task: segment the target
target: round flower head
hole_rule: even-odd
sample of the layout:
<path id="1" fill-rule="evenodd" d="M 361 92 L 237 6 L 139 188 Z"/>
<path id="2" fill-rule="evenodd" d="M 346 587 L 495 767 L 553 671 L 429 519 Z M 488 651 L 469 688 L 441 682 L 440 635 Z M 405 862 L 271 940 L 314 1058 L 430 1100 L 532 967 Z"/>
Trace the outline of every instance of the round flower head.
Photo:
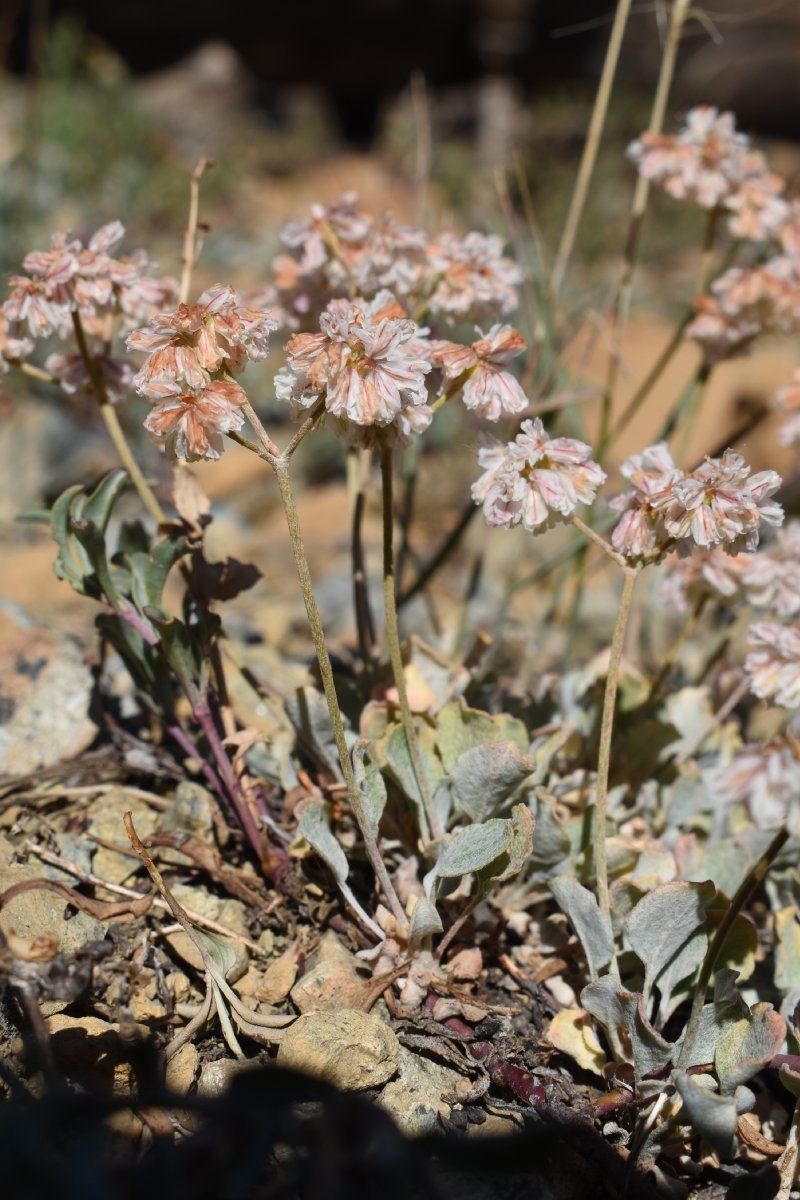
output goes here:
<path id="1" fill-rule="evenodd" d="M 735 117 L 730 113 L 719 113 L 717 109 L 709 106 L 699 106 L 688 112 L 685 124 L 677 134 L 645 133 L 629 146 L 628 155 L 637 165 L 641 176 L 658 184 L 675 199 L 694 201 L 704 208 L 713 209 L 724 203 L 737 189 L 742 180 L 757 172 L 757 163 L 753 160 L 747 137 L 735 130 Z"/>
<path id="2" fill-rule="evenodd" d="M 800 835 L 800 760 L 796 743 L 787 738 L 776 738 L 764 745 L 750 745 L 742 747 L 730 765 L 714 773 L 711 783 L 715 796 L 725 805 L 745 804 L 756 827 L 763 829 L 785 824 L 794 836 Z"/>
<path id="3" fill-rule="evenodd" d="M 387 291 L 368 301 L 332 300 L 320 319 L 320 334 L 295 334 L 287 344 L 287 366 L 275 378 L 276 395 L 303 408 L 312 407 L 323 394 L 326 411 L 341 421 L 341 433 L 363 439 L 366 430 L 380 428 L 404 441 L 431 421 L 425 377 L 431 369 L 423 332 Z"/>
<path id="4" fill-rule="evenodd" d="M 783 254 L 754 267 L 729 269 L 713 283 L 711 293 L 700 297 L 695 304 L 697 316 L 687 328 L 687 334 L 702 346 L 709 361 L 717 361 L 743 349 L 758 335 L 770 331 L 788 333 L 800 331 L 800 258 Z"/>
<path id="5" fill-rule="evenodd" d="M 610 508 L 622 516 L 612 533 L 611 539 L 614 549 L 628 557 L 639 559 L 651 558 L 662 551 L 668 539 L 657 503 L 668 494 L 676 482 L 683 477 L 683 472 L 675 466 L 666 444 L 662 442 L 646 448 L 641 454 L 632 456 L 620 468 L 620 473 L 631 483 L 632 488 L 611 501 Z"/>
<path id="6" fill-rule="evenodd" d="M 524 352 L 527 347 L 524 338 L 510 326 L 497 324 L 491 327 L 487 334 L 468 347 L 448 341 L 430 342 L 432 366 L 441 368 L 445 380 L 452 381 L 466 374 L 461 394 L 465 406 L 487 420 L 498 421 L 502 416 L 520 413 L 527 407 L 527 398 L 518 380 L 505 368 L 512 358 Z"/>
<path id="7" fill-rule="evenodd" d="M 715 546 L 710 549 L 695 548 L 690 555 L 683 557 L 672 555 L 668 558 L 668 570 L 661 591 L 665 603 L 680 613 L 686 613 L 701 600 L 710 600 L 731 602 L 742 596 L 742 578 L 752 556 L 745 554 L 732 556 L 719 546 Z"/>
<path id="8" fill-rule="evenodd" d="M 506 315 L 516 309 L 519 302 L 518 291 L 523 279 L 522 272 L 515 262 L 503 256 L 503 246 L 500 237 L 472 232 L 462 239 L 451 233 L 443 233 L 428 248 L 430 272 L 437 281 L 429 301 L 430 312 L 455 318 L 479 322 Z"/>
<path id="9" fill-rule="evenodd" d="M 32 337 L 44 337 L 54 332 L 64 337 L 72 334 L 72 312 L 78 312 L 85 332 L 107 342 L 122 328 L 129 329 L 136 318 L 148 319 L 156 306 L 172 297 L 176 288 L 174 280 L 153 277 L 153 265 L 141 250 L 128 258 L 118 259 L 112 255 L 124 237 L 124 228 L 118 220 L 100 227 L 86 245 L 66 234 L 53 235 L 50 250 L 29 252 L 22 263 L 29 276 L 16 276 L 11 279 L 12 290 L 4 308 L 6 316 L 13 321 L 27 321 Z"/>
<path id="10" fill-rule="evenodd" d="M 193 391 L 181 390 L 179 385 L 164 384 L 160 402 L 155 405 L 143 423 L 156 440 L 164 443 L 168 456 L 185 461 L 220 458 L 223 447 L 222 434 L 240 430 L 245 422 L 240 408 L 247 400 L 246 394 L 236 382 L 223 380 L 213 380 Z"/>
<path id="11" fill-rule="evenodd" d="M 676 481 L 671 487 L 652 499 L 653 506 L 661 511 L 667 533 L 679 542 L 685 538 L 704 548 L 723 543 L 732 554 L 742 550 L 755 550 L 759 540 L 759 528 L 762 521 L 772 525 L 780 525 L 783 519 L 783 510 L 779 504 L 768 499 L 781 485 L 781 478 L 775 471 L 764 471 L 750 477 L 750 469 L 742 456 L 729 449 L 718 459 L 707 459 L 693 472 Z"/>
<path id="12" fill-rule="evenodd" d="M 800 611 L 800 521 L 792 520 L 779 530 L 767 546 L 753 554 L 738 556 L 745 561 L 741 580 L 746 601 L 754 607 L 767 610 L 777 616 L 784 618 L 796 616 Z"/>
<path id="13" fill-rule="evenodd" d="M 135 386 L 141 394 L 158 397 L 163 391 L 163 384 L 184 384 L 189 389 L 202 389 L 209 381 L 212 374 L 223 369 L 231 373 L 242 370 L 247 360 L 257 361 L 267 356 L 269 335 L 279 325 L 271 313 L 250 309 L 243 305 L 233 287 L 218 285 L 204 291 L 194 305 L 181 304 L 173 311 L 156 315 L 148 325 L 131 333 L 127 341 L 128 349 L 146 352 L 149 356 L 136 377 Z"/>
<path id="14" fill-rule="evenodd" d="M 792 709 L 800 706 L 800 628 L 766 622 L 758 622 L 751 626 L 749 632 L 749 644 L 752 648 L 745 661 L 745 669 L 750 677 L 750 690 L 758 697 L 772 700 L 779 705 Z"/>
<path id="15" fill-rule="evenodd" d="M 541 531 L 560 521 L 568 520 L 579 504 L 591 504 L 598 488 L 607 476 L 589 457 L 591 450 L 585 443 L 569 438 L 549 438 L 540 419 L 523 422 L 518 436 L 505 446 L 498 443 L 479 450 L 479 464 L 487 470 L 473 485 L 471 493 L 475 502 L 482 505 L 487 522 L 491 525 L 509 527 L 520 523 L 531 532 Z"/>

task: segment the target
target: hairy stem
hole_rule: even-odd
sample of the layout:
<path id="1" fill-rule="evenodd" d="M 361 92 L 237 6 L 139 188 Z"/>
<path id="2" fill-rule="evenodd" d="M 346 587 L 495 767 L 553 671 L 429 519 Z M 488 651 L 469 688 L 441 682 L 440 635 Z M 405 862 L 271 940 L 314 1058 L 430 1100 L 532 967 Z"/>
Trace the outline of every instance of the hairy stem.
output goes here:
<path id="1" fill-rule="evenodd" d="M 577 177 L 570 204 L 551 279 L 551 293 L 554 299 L 559 291 L 565 275 L 585 205 L 606 118 L 620 51 L 631 7 L 631 0 L 618 0 L 600 79 Z"/>
<path id="2" fill-rule="evenodd" d="M 179 303 L 184 304 L 188 303 L 193 271 L 200 253 L 199 226 L 199 186 L 201 178 L 214 163 L 203 155 L 198 161 L 190 177 L 190 200 L 188 221 L 183 241 L 182 270 L 179 294 Z"/>
<path id="3" fill-rule="evenodd" d="M 332 667 L 325 640 L 324 632 L 314 592 L 289 474 L 288 463 L 281 455 L 272 462 L 280 492 L 297 570 L 320 671 L 323 689 L 332 725 L 341 767 L 347 789 L 348 800 L 361 831 L 367 853 L 390 908 L 402 932 L 407 931 L 408 923 L 402 906 L 390 879 L 367 814 L 362 803 L 344 733 L 344 727 L 336 693 Z"/>
<path id="4" fill-rule="evenodd" d="M 145 479 L 133 454 L 120 424 L 115 410 L 109 399 L 99 364 L 89 350 L 79 312 L 73 309 L 72 314 L 73 327 L 80 355 L 85 366 L 107 430 L 121 461 L 128 472 L 139 496 L 144 506 L 159 526 L 166 522 L 165 514 L 155 495 Z"/>
<path id="5" fill-rule="evenodd" d="M 685 1031 L 678 1064 L 679 1068 L 690 1064 L 692 1051 L 699 1026 L 706 995 L 714 968 L 720 952 L 737 916 L 747 903 L 757 888 L 764 880 L 773 861 L 789 837 L 789 832 L 784 828 L 778 832 L 764 852 L 746 875 L 732 898 L 729 906 L 710 943 L 703 961 L 697 983 L 695 987 L 690 1016 Z"/>
<path id="6" fill-rule="evenodd" d="M 382 483 L 383 533 L 383 565 L 386 635 L 394 679 L 398 694 L 402 723 L 405 734 L 412 766 L 417 782 L 422 803 L 420 819 L 424 841 L 441 838 L 444 831 L 433 802 L 421 758 L 416 728 L 407 693 L 399 634 L 395 586 L 393 539 L 393 452 L 390 446 L 382 445 L 380 451 Z"/>
<path id="7" fill-rule="evenodd" d="M 364 670 L 368 672 L 373 664 L 376 642 L 375 629 L 370 600 L 363 545 L 363 520 L 366 500 L 365 489 L 366 465 L 361 457 L 365 452 L 352 447 L 348 452 L 347 462 L 348 476 L 348 490 L 351 494 L 352 514 L 351 541 L 351 555 L 353 578 L 353 599 L 359 650 Z"/>
<path id="8" fill-rule="evenodd" d="M 601 463 L 608 444 L 612 406 L 621 356 L 622 343 L 631 301 L 633 277 L 638 257 L 639 240 L 650 191 L 650 181 L 640 174 L 637 181 L 630 216 L 622 268 L 616 289 L 612 322 L 612 342 L 602 406 L 596 457 Z M 684 25 L 690 10 L 691 0 L 674 0 L 647 133 L 656 134 L 661 132 L 676 63 L 678 47 Z"/>
<path id="9" fill-rule="evenodd" d="M 594 818 L 594 850 L 598 906 L 610 929 L 610 901 L 606 845 L 607 802 L 614 721 L 620 666 L 635 585 L 642 567 L 627 565 L 623 566 L 624 580 L 622 593 L 611 645 L 601 720 Z"/>

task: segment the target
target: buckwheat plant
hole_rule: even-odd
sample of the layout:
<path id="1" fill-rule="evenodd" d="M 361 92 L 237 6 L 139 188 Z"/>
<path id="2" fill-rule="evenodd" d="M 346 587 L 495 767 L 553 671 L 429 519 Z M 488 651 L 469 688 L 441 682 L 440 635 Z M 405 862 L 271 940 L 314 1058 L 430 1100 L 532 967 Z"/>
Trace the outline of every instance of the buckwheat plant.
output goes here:
<path id="1" fill-rule="evenodd" d="M 222 281 L 195 295 L 191 283 L 199 247 L 196 170 L 181 282 L 159 277 L 144 251 L 120 256 L 123 226 L 111 221 L 84 243 L 66 233 L 26 257 L 2 308 L 0 352 L 4 366 L 96 402 L 124 466 L 90 490 L 71 487 L 51 511 L 60 574 L 103 605 L 99 629 L 128 667 L 143 703 L 184 757 L 194 758 L 266 873 L 280 884 L 295 857 L 312 848 L 331 869 L 346 905 L 376 945 L 366 952 L 378 980 L 396 982 L 403 1013 L 439 1003 L 443 956 L 489 892 L 522 937 L 548 895 L 561 907 L 585 956 L 571 970 L 588 978 L 578 1004 L 566 1003 L 551 1024 L 548 1039 L 588 1069 L 614 1077 L 639 1114 L 628 1131 L 633 1154 L 655 1157 L 678 1131 L 699 1130 L 721 1159 L 736 1152 L 740 1116 L 756 1103 L 745 1083 L 781 1050 L 800 990 L 800 975 L 787 963 L 798 936 L 787 915 L 777 921 L 783 1010 L 741 996 L 735 976 L 756 970 L 755 930 L 740 912 L 797 826 L 798 741 L 791 715 L 800 705 L 800 522 L 784 520 L 775 470 L 754 471 L 740 452 L 724 445 L 697 463 L 686 463 L 674 436 L 690 427 L 715 362 L 741 352 L 762 333 L 800 328 L 800 205 L 727 113 L 694 108 L 676 135 L 662 132 L 666 98 L 686 3 L 676 0 L 651 124 L 628 151 L 638 173 L 622 279 L 612 298 L 611 352 L 595 447 L 571 435 L 572 400 L 546 395 L 571 341 L 557 300 L 574 236 L 566 232 L 553 278 L 538 290 L 556 304 L 548 319 L 562 341 L 554 361 L 538 364 L 513 320 L 526 277 L 495 234 L 426 231 L 362 211 L 353 192 L 319 204 L 282 231 L 283 249 L 249 297 Z M 462 405 L 467 437 L 477 425 L 475 476 L 464 514 L 405 593 L 421 590 L 480 510 L 493 537 L 566 538 L 570 577 L 579 597 L 588 556 L 622 575 L 609 653 L 530 684 L 531 720 L 512 713 L 509 689 L 490 687 L 478 650 L 456 664 L 400 633 L 395 526 L 395 466 L 415 458 L 443 408 Z M 220 458 L 231 441 L 255 454 L 275 476 L 325 697 L 310 686 L 285 699 L 286 717 L 314 762 L 315 778 L 304 772 L 294 843 L 279 827 L 251 749 L 259 735 L 237 723 L 226 683 L 217 605 L 255 581 L 254 569 L 206 560 L 202 540 L 211 514 L 186 465 Z M 611 404 L 639 228 L 651 185 L 709 214 L 696 301 L 616 422 Z M 346 719 L 306 554 L 292 475 L 294 453 L 323 427 L 341 442 L 353 489 L 353 597 L 359 651 L 356 728 Z M 686 337 L 704 349 L 689 392 L 676 399 L 652 443 L 614 468 L 608 452 Z M 635 671 L 625 654 L 637 581 L 646 572 L 687 623 L 654 671 Z M 116 410 L 134 392 L 149 403 L 144 429 L 175 470 L 169 516 L 126 442 Z M 380 466 L 384 639 L 375 633 L 360 530 L 371 463 Z M 269 373 L 275 399 L 296 424 L 283 446 L 261 420 L 242 381 L 245 367 Z M 690 685 L 668 691 L 682 652 L 708 612 L 720 617 L 720 636 Z M 149 518 L 122 527 L 111 547 L 112 510 L 130 481 Z M 761 700 L 782 708 L 764 741 L 743 741 L 748 706 Z M 382 895 L 371 908 L 349 881 L 360 839 Z M 798 388 L 792 384 L 779 397 L 785 444 L 797 443 Z M 797 896 L 789 868 L 769 881 L 775 908 L 786 914 Z M 183 582 L 181 615 L 170 615 L 163 590 L 173 570 Z M 738 836 L 751 825 L 758 836 L 744 861 Z M 595 151 L 589 141 L 581 178 L 586 185 Z"/>

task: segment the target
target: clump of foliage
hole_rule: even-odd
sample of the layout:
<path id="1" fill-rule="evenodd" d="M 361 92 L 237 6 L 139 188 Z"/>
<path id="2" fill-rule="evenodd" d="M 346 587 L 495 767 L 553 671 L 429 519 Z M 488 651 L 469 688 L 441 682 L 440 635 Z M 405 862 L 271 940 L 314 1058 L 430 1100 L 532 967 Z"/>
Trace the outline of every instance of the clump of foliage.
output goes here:
<path id="1" fill-rule="evenodd" d="M 552 1046 L 613 1087 L 598 1108 L 627 1152 L 656 1171 L 698 1139 L 719 1162 L 752 1149 L 773 1158 L 776 1143 L 743 1118 L 758 1111 L 754 1078 L 771 1065 L 793 1097 L 799 1096 L 798 747 L 795 711 L 800 705 L 800 526 L 785 520 L 774 470 L 753 471 L 730 447 L 698 464 L 681 464 L 670 439 L 690 423 L 714 364 L 771 330 L 797 332 L 800 322 L 800 204 L 727 115 L 701 107 L 672 135 L 654 126 L 630 147 L 639 171 L 635 221 L 651 182 L 709 214 L 701 293 L 670 346 L 692 337 L 706 351 L 691 389 L 664 416 L 662 436 L 620 465 L 621 485 L 609 485 L 608 451 L 667 363 L 668 351 L 617 422 L 611 421 L 617 358 L 612 355 L 595 446 L 573 436 L 578 403 L 550 392 L 564 373 L 558 348 L 536 358 L 511 319 L 526 275 L 495 236 L 426 231 L 363 212 L 352 193 L 320 205 L 285 228 L 283 248 L 258 294 L 244 296 L 224 282 L 191 299 L 197 245 L 197 171 L 181 282 L 157 277 L 145 252 L 121 255 L 122 226 L 112 221 L 85 244 L 65 233 L 26 257 L 3 306 L 2 351 L 6 367 L 95 399 L 124 466 L 89 489 L 76 484 L 57 500 L 50 515 L 60 576 L 103 606 L 97 631 L 128 668 L 140 704 L 179 753 L 197 759 L 226 816 L 240 827 L 261 870 L 280 885 L 295 859 L 312 850 L 326 864 L 347 909 L 373 945 L 364 955 L 407 1017 L 427 1004 L 432 974 L 485 900 L 533 947 L 546 915 L 558 910 L 574 935 L 569 952 L 579 995 L 561 1008 L 546 1033 Z M 205 558 L 204 533 L 212 515 L 186 464 L 219 458 L 230 440 L 261 458 L 280 492 L 322 688 L 306 686 L 285 701 L 285 723 L 311 772 L 291 838 L 283 838 L 271 812 L 269 782 L 287 774 L 277 750 L 238 722 L 228 698 L 218 605 L 255 582 L 255 568 Z M 478 652 L 463 660 L 401 633 L 402 601 L 427 587 L 478 510 L 494 536 L 560 537 L 569 578 L 580 595 L 590 555 L 622 583 L 608 652 L 543 677 L 525 706 Z M 340 439 L 351 477 L 353 598 L 358 647 L 352 679 L 337 675 L 315 596 L 294 495 L 292 457 L 323 425 Z M 397 579 L 395 478 L 398 461 L 412 480 L 429 429 L 443 408 L 458 405 L 483 438 L 465 514 L 410 584 Z M 256 1040 L 278 1042 L 285 1019 L 257 1019 L 226 987 L 223 950 L 193 930 L 130 824 L 127 833 L 176 917 L 199 942 L 209 999 L 188 1036 L 217 1011 L 231 1046 L 239 1048 L 233 1028 Z M 629 621 L 641 577 L 660 577 L 670 602 L 687 620 L 667 659 L 635 669 Z M 116 411 L 133 391 L 151 403 L 145 426 L 174 468 L 171 508 L 165 509 L 127 445 Z M 282 447 L 265 427 L 241 382 L 245 367 L 270 362 L 280 329 L 285 341 L 273 393 L 297 418 L 296 430 Z M 382 511 L 383 636 L 378 636 L 361 543 L 365 496 L 377 463 Z M 695 678 L 679 678 L 681 646 L 735 612 L 749 631 L 745 654 L 731 628 Z M 557 297 L 571 252 L 567 239 L 552 277 L 533 280 L 553 341 L 568 346 L 573 329 Z M 747 713 L 756 699 L 774 704 L 773 734 L 747 743 Z M 788 1197 L 797 1139 L 796 1114 L 778 1147 L 781 1194 Z M 787 415 L 780 440 L 795 444 L 800 389 L 789 386 L 777 401 Z M 130 484 L 141 498 L 146 518 L 120 524 L 114 509 Z M 761 918 L 773 952 L 765 959 L 748 905 L 756 892 L 767 900 Z M 623 285 L 615 297 L 616 339 L 628 304 Z M 413 503 L 405 498 L 402 549 L 406 558 Z M 168 580 L 180 589 L 179 611 L 164 598 Z M 40 359 L 38 347 L 52 339 L 59 347 Z M 488 423 L 505 429 L 501 439 L 486 436 Z"/>

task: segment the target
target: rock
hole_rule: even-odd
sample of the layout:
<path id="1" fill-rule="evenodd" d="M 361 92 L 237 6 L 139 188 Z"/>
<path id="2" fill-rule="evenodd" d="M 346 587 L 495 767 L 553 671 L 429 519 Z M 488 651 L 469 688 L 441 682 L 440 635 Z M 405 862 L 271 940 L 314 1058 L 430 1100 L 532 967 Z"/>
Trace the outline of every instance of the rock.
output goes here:
<path id="1" fill-rule="evenodd" d="M 204 1063 L 200 1071 L 197 1089 L 198 1094 L 210 1097 L 218 1096 L 225 1092 L 235 1076 L 243 1071 L 259 1065 L 257 1060 L 219 1059 Z"/>
<path id="2" fill-rule="evenodd" d="M 198 1051 L 193 1044 L 190 1042 L 183 1045 L 172 1057 L 167 1064 L 165 1072 L 165 1082 L 168 1089 L 177 1094 L 182 1095 L 187 1094 L 194 1083 L 197 1075 L 199 1059 Z"/>
<path id="3" fill-rule="evenodd" d="M 129 1006 L 131 1014 L 136 1022 L 146 1025 L 151 1021 L 163 1020 L 167 1015 L 165 1006 L 156 993 L 156 983 L 154 978 L 147 981 L 145 987 L 136 987 L 130 997 Z"/>
<path id="4" fill-rule="evenodd" d="M 322 936 L 315 955 L 310 958 L 310 968 L 291 990 L 291 999 L 301 1013 L 329 1011 L 360 1008 L 364 1000 L 366 981 L 358 974 L 358 961 L 341 943 L 337 935 L 332 930 Z"/>
<path id="5" fill-rule="evenodd" d="M 106 924 L 80 911 L 76 912 L 69 920 L 65 920 L 66 898 L 43 888 L 35 888 L 13 897 L 0 911 L 0 928 L 5 933 L 12 931 L 23 937 L 53 937 L 58 941 L 60 952 L 71 953 L 91 941 L 104 939 L 107 929 Z M 19 865 L 0 869 L 0 893 L 22 881 L 43 877 L 40 868 Z"/>
<path id="6" fill-rule="evenodd" d="M 132 875 L 141 868 L 141 862 L 131 851 L 123 820 L 125 813 L 131 811 L 136 832 L 142 840 L 154 832 L 156 825 L 156 815 L 145 801 L 126 792 L 124 788 L 117 788 L 106 793 L 93 803 L 89 811 L 87 831 L 91 836 L 120 846 L 122 853 L 98 844 L 94 853 L 93 872 L 106 881 L 118 885 L 126 884 Z"/>
<path id="7" fill-rule="evenodd" d="M 59 638 L 39 629 L 21 630 L 3 643 L 0 653 L 0 774 L 25 775 L 75 756 L 91 743 L 98 731 L 88 715 L 94 681 L 78 646 L 67 638 Z"/>
<path id="8" fill-rule="evenodd" d="M 402 1048 L 400 1052 L 399 1077 L 384 1088 L 379 1098 L 379 1103 L 392 1117 L 402 1131 L 411 1137 L 434 1132 L 439 1128 L 439 1115 L 449 1116 L 452 1108 L 441 1098 L 446 1094 L 454 1093 L 463 1078 L 459 1073 Z"/>
<path id="9" fill-rule="evenodd" d="M 51 1038 L 51 1047 L 57 1066 L 69 1077 L 95 1090 L 99 1088 L 117 1094 L 126 1094 L 135 1089 L 135 1077 L 129 1062 L 129 1049 L 122 1040 L 117 1029 L 101 1019 L 93 1017 L 74 1017 L 57 1014 L 50 1017 L 47 1022 Z"/>
<path id="10" fill-rule="evenodd" d="M 167 808 L 158 816 L 157 827 L 160 831 L 169 833 L 184 832 L 202 839 L 208 838 L 212 834 L 214 802 L 209 792 L 199 784 L 187 780 L 179 783 L 169 800 Z M 162 847 L 159 851 L 161 859 L 186 863 L 186 856 Z"/>
<path id="11" fill-rule="evenodd" d="M 285 1031 L 278 1047 L 277 1061 L 282 1066 L 293 1068 L 327 1081 L 344 1090 L 360 1090 L 386 1083 L 396 1072 L 401 1051 L 396 1035 L 374 1015 L 345 1009 L 337 1011 L 316 1012 L 303 1015 Z"/>
<path id="12" fill-rule="evenodd" d="M 475 1136 L 487 1136 L 494 1137 L 505 1136 L 517 1132 L 524 1127 L 524 1121 L 520 1113 L 511 1113 L 507 1116 L 495 1113 L 487 1113 L 485 1121 L 479 1124 L 468 1124 L 468 1134 Z"/>
<path id="13" fill-rule="evenodd" d="M 260 980 L 255 990 L 256 999 L 260 1002 L 271 1004 L 277 1004 L 286 999 L 294 984 L 297 976 L 298 958 L 298 952 L 296 947 L 290 947 L 270 963 Z"/>

